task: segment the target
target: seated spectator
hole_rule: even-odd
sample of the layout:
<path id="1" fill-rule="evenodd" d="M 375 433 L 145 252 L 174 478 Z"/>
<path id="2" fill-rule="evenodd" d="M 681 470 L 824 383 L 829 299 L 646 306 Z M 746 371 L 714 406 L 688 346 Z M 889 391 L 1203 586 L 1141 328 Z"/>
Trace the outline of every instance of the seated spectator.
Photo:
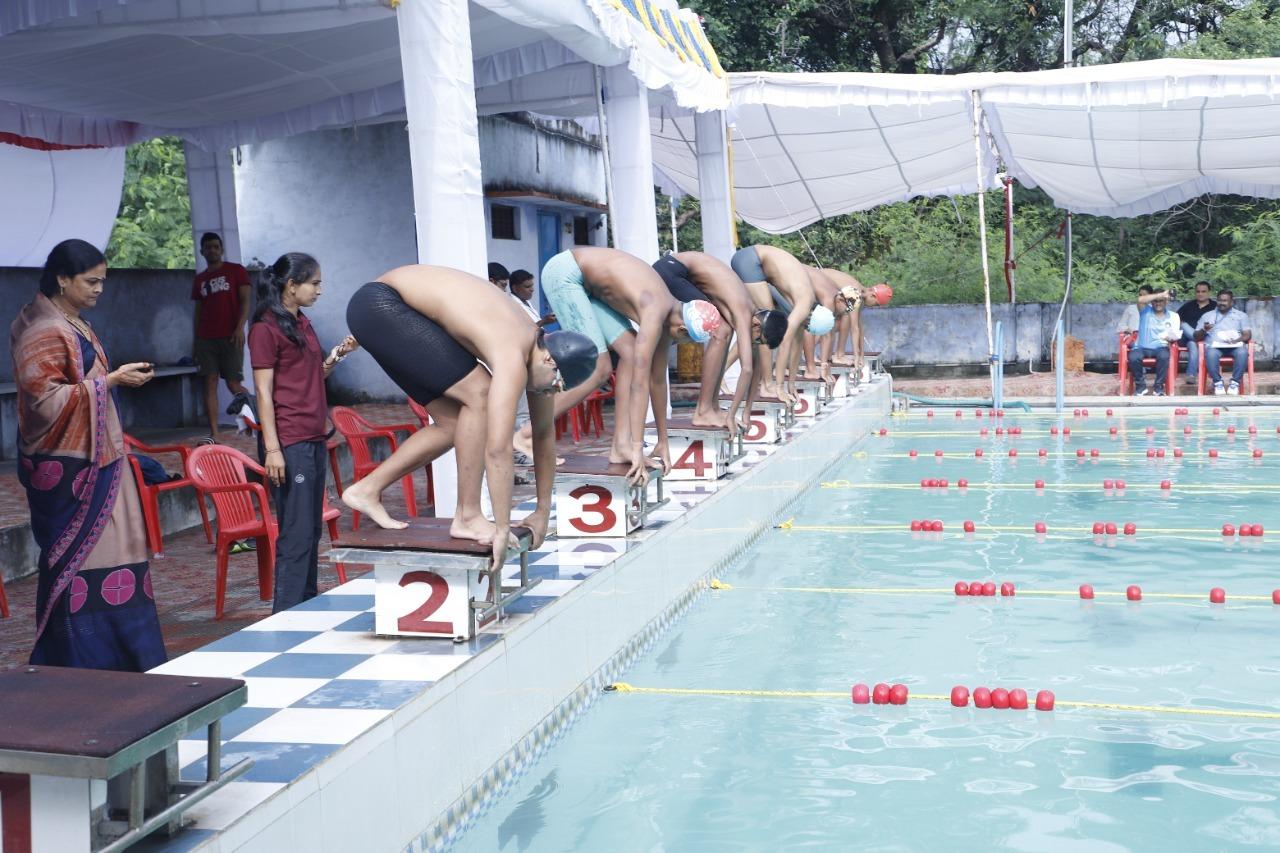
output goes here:
<path id="1" fill-rule="evenodd" d="M 1156 293 L 1139 294 L 1135 307 L 1139 311 L 1138 338 L 1128 355 L 1129 367 L 1135 383 L 1135 394 L 1144 396 L 1153 393 L 1147 384 L 1143 361 L 1147 358 L 1155 358 L 1155 396 L 1166 396 L 1165 386 L 1170 354 L 1169 343 L 1179 340 L 1182 332 L 1179 316 L 1167 310 L 1169 294 L 1167 290 Z"/>
<path id="2" fill-rule="evenodd" d="M 534 282 L 532 273 L 523 269 L 518 269 L 511 273 L 509 281 L 510 293 L 512 297 L 520 306 L 527 316 L 537 325 L 544 328 L 556 323 L 555 315 L 551 313 L 540 316 L 532 304 L 534 293 Z"/>
<path id="3" fill-rule="evenodd" d="M 1206 281 L 1198 281 L 1195 286 L 1194 300 L 1185 302 L 1177 311 L 1181 322 L 1182 333 L 1181 344 L 1188 348 L 1188 362 L 1185 382 L 1189 385 L 1197 382 L 1199 361 L 1199 351 L 1194 342 L 1195 331 L 1203 315 L 1214 309 L 1215 303 L 1211 295 L 1210 284 Z"/>
<path id="4" fill-rule="evenodd" d="M 1220 361 L 1223 356 L 1233 358 L 1233 375 L 1225 393 L 1238 396 L 1241 380 L 1247 367 L 1248 343 L 1251 338 L 1248 315 L 1234 307 L 1234 298 L 1231 290 L 1223 289 L 1218 292 L 1216 310 L 1206 313 L 1200 320 L 1195 333 L 1195 341 L 1205 341 L 1205 367 L 1214 384 L 1214 395 L 1224 394 L 1224 387 L 1220 370 Z"/>
<path id="5" fill-rule="evenodd" d="M 1130 303 L 1126 307 L 1120 320 L 1114 329 L 1118 333 L 1131 333 L 1139 330 L 1139 306 L 1134 303 Z M 1139 296 L 1152 293 L 1154 289 L 1149 285 L 1141 285 L 1138 290 Z"/>

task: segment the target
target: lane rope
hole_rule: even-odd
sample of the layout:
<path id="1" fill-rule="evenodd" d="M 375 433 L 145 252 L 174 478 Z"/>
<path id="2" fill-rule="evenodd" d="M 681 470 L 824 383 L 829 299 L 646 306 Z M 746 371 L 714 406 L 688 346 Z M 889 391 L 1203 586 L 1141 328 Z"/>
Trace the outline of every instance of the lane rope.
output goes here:
<path id="1" fill-rule="evenodd" d="M 714 590 L 729 591 L 861 595 L 942 595 L 969 600 L 971 596 L 957 596 L 953 587 L 921 588 L 889 587 L 807 587 L 732 585 L 714 579 L 708 587 Z M 1017 587 L 1015 596 L 983 596 L 982 599 L 1028 597 L 1063 597 L 1080 598 L 1079 590 L 1042 590 Z M 1207 593 L 1168 593 L 1150 592 L 1144 589 L 1142 593 L 1143 599 L 1153 598 L 1197 600 L 1207 601 Z M 1274 601 L 1271 595 L 1233 594 L 1228 597 L 1228 601 Z M 1107 591 L 1094 589 L 1094 595 L 1098 597 L 1126 598 L 1126 591 Z"/>
<path id="2" fill-rule="evenodd" d="M 810 691 L 655 687 L 638 686 L 625 682 L 616 682 L 606 687 L 606 691 L 627 694 L 735 698 L 798 699 L 848 699 L 849 691 Z M 1166 715 L 1218 717 L 1280 721 L 1280 712 L 1254 711 L 1242 711 L 1226 709 L 1200 708 L 1065 700 L 1055 697 L 1055 707 Z M 934 702 L 950 702 L 951 695 L 910 693 L 910 699 Z"/>
<path id="3" fill-rule="evenodd" d="M 1171 489 L 1164 489 L 1157 483 L 1127 483 L 1125 489 L 1116 491 L 1122 493 L 1130 491 L 1163 491 L 1192 492 L 1209 495 L 1233 495 L 1254 493 L 1265 494 L 1280 492 L 1280 484 L 1264 484 L 1227 488 L 1211 484 L 1171 484 Z M 964 488 L 994 491 L 1036 491 L 1072 493 L 1079 492 L 1096 492 L 1102 489 L 1100 483 L 1078 483 L 1048 484 L 1039 488 L 1033 483 L 1009 482 L 971 482 Z M 921 487 L 918 482 L 857 482 L 841 479 L 821 483 L 820 488 L 831 490 L 896 490 L 931 491 L 939 493 L 948 493 L 960 489 L 953 480 L 948 487 Z"/>

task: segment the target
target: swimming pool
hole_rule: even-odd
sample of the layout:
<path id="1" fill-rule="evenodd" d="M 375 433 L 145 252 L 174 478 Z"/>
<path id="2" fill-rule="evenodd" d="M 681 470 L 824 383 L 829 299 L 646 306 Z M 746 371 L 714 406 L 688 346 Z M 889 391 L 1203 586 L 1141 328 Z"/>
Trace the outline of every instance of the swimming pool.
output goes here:
<path id="1" fill-rule="evenodd" d="M 1224 537 L 1222 523 L 1275 525 L 1280 414 L 1270 408 L 1176 416 L 1172 410 L 1074 418 L 1011 414 L 998 419 L 940 410 L 885 420 L 888 434 L 862 441 L 788 512 L 790 526 L 767 533 L 720 577 L 726 588 L 708 592 L 621 679 L 645 691 L 608 694 L 459 841 L 457 850 L 552 850 L 959 849 L 1230 849 L 1280 845 L 1280 657 L 1273 649 L 1278 613 L 1270 594 L 1280 581 L 1268 537 Z M 945 698 L 954 685 L 1053 690 L 1059 705 L 1052 713 L 951 707 Z M 851 704 L 850 685 L 906 684 L 912 696 L 905 706 Z M 1014 597 L 956 597 L 955 581 L 1017 584 Z M 1093 536 L 1092 524 L 1136 524 L 1135 535 Z M 944 533 L 911 533 L 911 519 L 942 519 Z M 1138 710 L 1078 707 L 1071 702 L 1139 706 Z M 1209 604 L 1210 587 L 1225 588 L 1226 605 Z M 944 479 L 948 488 L 921 488 L 920 479 Z M 1081 601 L 1077 587 L 1093 585 L 1097 598 Z M 1128 585 L 1140 585 L 1142 601 L 1125 600 Z"/>

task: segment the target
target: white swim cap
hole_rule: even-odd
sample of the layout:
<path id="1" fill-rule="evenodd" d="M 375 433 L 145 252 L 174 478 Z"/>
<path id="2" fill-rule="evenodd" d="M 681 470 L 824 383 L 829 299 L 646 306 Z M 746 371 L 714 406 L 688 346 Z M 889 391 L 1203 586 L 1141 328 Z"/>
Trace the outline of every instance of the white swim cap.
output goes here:
<path id="1" fill-rule="evenodd" d="M 811 314 L 808 322 L 807 329 L 810 333 L 819 336 L 824 335 L 830 332 L 834 326 L 834 315 L 829 309 L 821 305 L 817 305 Z"/>

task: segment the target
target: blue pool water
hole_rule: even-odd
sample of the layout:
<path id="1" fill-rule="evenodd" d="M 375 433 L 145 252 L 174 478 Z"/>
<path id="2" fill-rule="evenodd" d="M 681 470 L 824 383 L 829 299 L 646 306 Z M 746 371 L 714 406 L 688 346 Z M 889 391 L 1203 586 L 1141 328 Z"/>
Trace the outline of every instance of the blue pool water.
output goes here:
<path id="1" fill-rule="evenodd" d="M 1021 437 L 978 436 L 995 421 L 951 414 L 885 419 L 890 435 L 866 439 L 793 507 L 794 529 L 769 532 L 722 576 L 731 589 L 708 592 L 622 679 L 635 687 L 833 693 L 816 697 L 610 692 L 459 841 L 463 851 L 866 849 L 881 850 L 1251 850 L 1280 845 L 1280 609 L 1269 602 L 1280 579 L 1275 557 L 1279 412 L 1258 409 L 1224 416 L 1152 414 L 1065 420 L 1073 435 L 1049 437 L 1049 416 L 1006 417 L 1002 425 L 1022 427 Z M 1059 707 L 1055 712 L 979 710 L 914 698 L 905 706 L 853 706 L 847 695 L 852 682 L 906 683 L 913 694 L 947 694 L 954 685 L 1054 690 L 1059 700 L 1268 713 L 1259 718 Z M 1020 591 L 1014 598 L 957 598 L 949 592 L 847 593 L 839 589 L 949 590 L 956 580 L 1013 581 Z M 1140 583 L 1146 600 L 1032 595 L 1036 591 L 1074 591 L 1081 582 L 1109 592 Z M 1086 529 L 1095 521 L 1135 522 L 1138 535 L 1096 539 Z M 1216 532 L 1224 522 L 1267 525 L 1263 540 L 1226 539 Z M 911 518 L 942 519 L 947 532 L 926 536 L 906 531 Z M 1210 606 L 1206 592 L 1215 585 L 1227 589 L 1227 605 Z M 920 490 L 923 477 L 947 477 L 949 490 Z M 1104 495 L 1102 479 L 1125 479 L 1125 493 Z M 1048 536 L 990 526 L 1029 527 L 1046 521 Z M 1075 448 L 1099 448 L 1100 458 L 1077 460 Z M 979 530 L 969 538 L 959 531 L 966 518 Z M 1147 447 L 1166 449 L 1164 459 L 1147 459 Z M 1189 593 L 1195 598 L 1159 598 L 1150 593 Z"/>

